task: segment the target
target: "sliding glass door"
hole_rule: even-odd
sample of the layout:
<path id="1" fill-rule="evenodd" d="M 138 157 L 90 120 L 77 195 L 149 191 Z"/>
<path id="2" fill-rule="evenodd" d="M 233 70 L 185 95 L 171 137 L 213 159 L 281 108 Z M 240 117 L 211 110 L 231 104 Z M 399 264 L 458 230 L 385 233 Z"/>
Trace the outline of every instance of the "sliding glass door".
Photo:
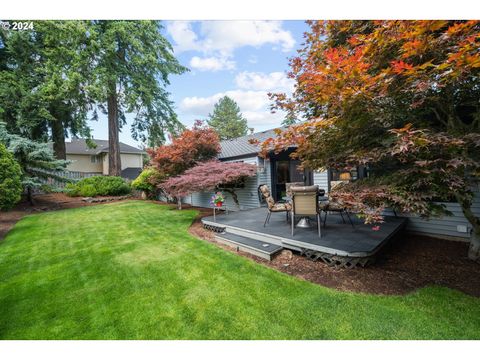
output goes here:
<path id="1" fill-rule="evenodd" d="M 313 175 L 311 171 L 299 169 L 300 164 L 300 160 L 293 160 L 289 158 L 288 154 L 280 154 L 271 159 L 272 165 L 272 193 L 276 201 L 282 200 L 286 195 L 286 183 L 295 182 L 299 182 L 310 186 L 313 182 Z"/>

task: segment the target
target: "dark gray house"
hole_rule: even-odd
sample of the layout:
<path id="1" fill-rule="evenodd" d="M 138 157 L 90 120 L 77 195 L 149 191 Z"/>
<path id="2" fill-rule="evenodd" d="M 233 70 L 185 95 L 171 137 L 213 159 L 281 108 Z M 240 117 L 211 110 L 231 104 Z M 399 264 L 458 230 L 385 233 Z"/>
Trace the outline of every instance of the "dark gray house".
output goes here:
<path id="1" fill-rule="evenodd" d="M 274 129 L 265 131 L 256 133 L 221 142 L 221 151 L 218 157 L 221 161 L 230 162 L 235 160 L 257 165 L 257 175 L 247 180 L 244 187 L 235 190 L 240 204 L 240 210 L 236 207 L 232 199 L 225 193 L 227 206 L 231 211 L 252 209 L 264 206 L 261 202 L 258 192 L 258 187 L 263 184 L 268 184 L 276 201 L 280 200 L 285 194 L 285 183 L 292 182 L 303 182 L 308 185 L 313 184 L 317 185 L 328 193 L 331 188 L 336 182 L 354 180 L 363 175 L 361 171 L 351 172 L 338 172 L 326 169 L 308 170 L 298 170 L 299 161 L 291 159 L 289 155 L 294 149 L 270 156 L 267 160 L 259 157 L 260 146 L 249 143 L 252 138 L 261 142 L 275 135 Z M 454 216 L 426 220 L 409 214 L 401 214 L 409 218 L 407 229 L 413 232 L 450 239 L 468 241 L 470 232 L 470 225 L 463 215 L 459 204 L 453 203 L 444 203 Z M 210 207 L 209 202 L 213 192 L 202 192 L 193 194 L 184 198 L 182 202 L 201 207 Z M 480 213 L 480 196 L 476 196 L 473 206 L 473 210 L 478 216 Z"/>

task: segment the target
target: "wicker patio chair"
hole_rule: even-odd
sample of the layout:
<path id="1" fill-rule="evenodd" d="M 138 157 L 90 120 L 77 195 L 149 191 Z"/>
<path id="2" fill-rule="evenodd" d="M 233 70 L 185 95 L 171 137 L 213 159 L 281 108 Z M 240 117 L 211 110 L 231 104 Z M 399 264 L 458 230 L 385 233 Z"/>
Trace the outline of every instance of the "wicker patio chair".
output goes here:
<path id="1" fill-rule="evenodd" d="M 318 236 L 321 237 L 321 221 L 319 204 L 318 199 L 318 185 L 313 186 L 291 187 L 292 195 L 291 224 L 291 235 L 294 236 L 295 220 L 295 216 L 315 216 L 317 221 Z"/>
<path id="2" fill-rule="evenodd" d="M 267 185 L 261 185 L 259 190 L 266 201 L 268 211 L 267 216 L 264 223 L 264 228 L 269 221 L 272 213 L 275 212 L 285 212 L 286 214 L 286 219 L 288 223 L 288 214 L 291 209 L 291 205 L 288 203 L 276 203 L 271 195 L 270 190 Z"/>

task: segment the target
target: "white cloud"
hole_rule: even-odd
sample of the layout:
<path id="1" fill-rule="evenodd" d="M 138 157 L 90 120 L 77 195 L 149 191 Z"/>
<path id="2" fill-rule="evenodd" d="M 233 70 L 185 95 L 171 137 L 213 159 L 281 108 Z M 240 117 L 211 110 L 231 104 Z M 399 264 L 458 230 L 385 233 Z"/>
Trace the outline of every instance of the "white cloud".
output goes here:
<path id="1" fill-rule="evenodd" d="M 203 53 L 205 57 L 210 63 L 214 57 L 219 61 L 228 62 L 230 67 L 223 67 L 220 69 L 228 69 L 234 66 L 233 57 L 234 50 L 241 47 L 248 46 L 258 47 L 269 44 L 275 49 L 279 48 L 284 52 L 291 51 L 295 45 L 295 41 L 290 31 L 284 30 L 281 21 L 203 21 L 199 22 L 199 28 L 197 32 L 193 29 L 194 22 L 182 21 L 169 21 L 166 28 L 168 32 L 174 40 L 174 49 L 176 53 L 188 51 L 198 51 Z M 216 71 L 221 70 L 216 66 L 210 65 L 211 70 Z M 201 58 L 195 57 L 191 59 L 198 58 L 194 61 L 196 62 Z M 203 68 L 209 70 L 208 65 Z"/>
<path id="2" fill-rule="evenodd" d="M 243 115 L 248 121 L 248 126 L 255 128 L 256 131 L 260 131 L 274 128 L 280 126 L 285 117 L 285 112 L 277 112 L 273 114 L 267 110 L 265 111 L 256 111 L 258 112 L 248 111 L 244 112 Z"/>
<path id="3" fill-rule="evenodd" d="M 185 113 L 199 117 L 205 117 L 212 112 L 215 103 L 225 95 L 230 97 L 238 103 L 242 113 L 247 120 L 250 127 L 264 129 L 274 127 L 279 125 L 283 119 L 285 114 L 283 112 L 279 112 L 272 114 L 269 109 L 271 101 L 268 97 L 268 91 L 238 90 L 232 90 L 230 91 L 222 92 L 206 97 L 187 97 L 182 100 L 180 106 L 180 110 Z"/>
<path id="4" fill-rule="evenodd" d="M 201 71 L 213 71 L 226 70 L 230 70 L 235 68 L 235 62 L 230 60 L 226 57 L 206 57 L 202 58 L 194 55 L 190 61 L 190 67 L 197 69 Z"/>
<path id="5" fill-rule="evenodd" d="M 205 116 L 212 111 L 214 105 L 221 97 L 228 96 L 236 101 L 242 111 L 251 110 L 259 110 L 267 106 L 270 102 L 267 95 L 267 92 L 263 91 L 254 91 L 232 90 L 230 91 L 222 92 L 206 97 L 198 97 L 196 96 L 184 98 L 181 103 L 180 108 L 184 111 L 194 115 Z"/>
<path id="6" fill-rule="evenodd" d="M 231 54 L 234 49 L 244 46 L 251 46 L 258 47 L 266 44 L 279 45 L 282 51 L 288 52 L 294 48 L 295 41 L 290 31 L 284 30 L 281 21 L 200 21 L 199 37 L 192 28 L 193 22 L 183 21 L 170 21 L 167 25 L 167 30 L 173 38 L 177 52 L 192 50 L 207 52 L 217 51 L 226 54 Z"/>
<path id="7" fill-rule="evenodd" d="M 167 23 L 167 30 L 174 40 L 176 44 L 174 48 L 176 52 L 180 52 L 190 50 L 200 50 L 200 45 L 197 36 L 193 30 L 192 31 L 191 22 L 187 21 L 172 21 Z"/>
<path id="8" fill-rule="evenodd" d="M 266 44 L 279 45 L 283 51 L 287 52 L 293 49 L 295 41 L 291 33 L 283 29 L 281 21 L 205 21 L 201 23 L 201 33 L 203 37 L 206 50 L 216 50 L 224 52 L 230 52 L 239 47 L 246 46 L 251 46 L 258 47 Z"/>
<path id="9" fill-rule="evenodd" d="M 289 79 L 285 73 L 281 72 L 274 72 L 267 74 L 259 72 L 249 72 L 245 71 L 238 74 L 235 78 L 235 82 L 238 87 L 242 89 L 257 90 L 284 91 L 291 93 L 293 89 L 295 83 L 293 79 Z"/>

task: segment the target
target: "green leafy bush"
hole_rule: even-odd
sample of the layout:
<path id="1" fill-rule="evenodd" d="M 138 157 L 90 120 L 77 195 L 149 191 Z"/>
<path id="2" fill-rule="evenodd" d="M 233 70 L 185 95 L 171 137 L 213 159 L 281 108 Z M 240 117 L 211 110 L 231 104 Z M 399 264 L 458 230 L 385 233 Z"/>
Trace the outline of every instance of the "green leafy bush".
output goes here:
<path id="1" fill-rule="evenodd" d="M 0 142 L 0 210 L 7 210 L 13 207 L 21 198 L 22 189 L 21 178 L 22 174 L 20 166 L 14 158 L 12 154 L 8 152 L 5 146 Z"/>
<path id="2" fill-rule="evenodd" d="M 165 175 L 154 168 L 145 168 L 139 175 L 131 184 L 132 188 L 137 190 L 144 191 L 149 199 L 155 195 L 157 189 L 157 185 L 165 179 Z"/>
<path id="3" fill-rule="evenodd" d="M 94 177 L 85 178 L 75 183 L 71 183 L 66 186 L 65 189 L 66 194 L 70 196 L 83 196 L 87 197 L 104 196 L 108 196 L 125 195 L 131 192 L 130 186 L 121 177 L 107 176 L 92 176 Z"/>

